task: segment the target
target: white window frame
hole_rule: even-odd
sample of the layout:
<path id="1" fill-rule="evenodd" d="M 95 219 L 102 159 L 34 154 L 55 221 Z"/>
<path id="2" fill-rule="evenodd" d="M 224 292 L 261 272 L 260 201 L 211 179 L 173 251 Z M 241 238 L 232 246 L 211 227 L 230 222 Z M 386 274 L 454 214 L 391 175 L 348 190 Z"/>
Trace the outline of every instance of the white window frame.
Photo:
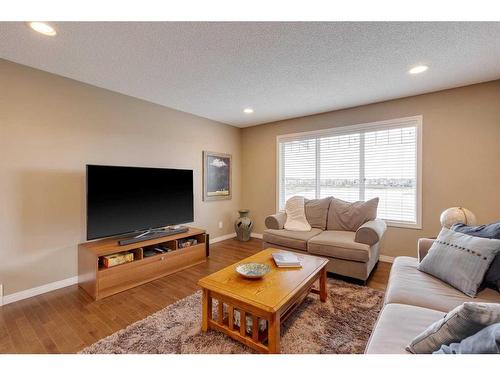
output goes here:
<path id="1" fill-rule="evenodd" d="M 414 116 L 387 120 L 353 125 L 340 126 L 333 128 L 304 132 L 279 135 L 276 138 L 276 212 L 281 211 L 279 206 L 282 175 L 282 167 L 280 164 L 280 143 L 283 141 L 301 140 L 321 136 L 325 137 L 353 133 L 363 130 L 382 130 L 401 127 L 407 124 L 416 127 L 416 176 L 417 180 L 416 185 L 417 190 L 416 195 L 416 222 L 412 223 L 383 219 L 388 226 L 394 227 L 414 229 L 422 229 L 422 149 L 423 115 Z M 365 171 L 363 164 L 361 170 Z"/>

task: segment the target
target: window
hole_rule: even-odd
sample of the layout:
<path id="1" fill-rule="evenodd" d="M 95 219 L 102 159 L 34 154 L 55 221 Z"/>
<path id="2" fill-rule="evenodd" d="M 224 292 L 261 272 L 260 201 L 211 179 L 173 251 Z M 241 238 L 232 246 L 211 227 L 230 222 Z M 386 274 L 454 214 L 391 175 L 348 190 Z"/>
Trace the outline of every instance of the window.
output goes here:
<path id="1" fill-rule="evenodd" d="M 420 164 L 421 134 L 422 116 L 413 117 L 290 135 L 278 136 L 278 209 L 283 209 L 287 199 L 295 195 L 301 195 L 311 199 L 332 196 L 347 201 L 368 200 L 379 196 L 378 217 L 387 221 L 388 225 L 416 228 L 421 228 L 421 197 Z"/>

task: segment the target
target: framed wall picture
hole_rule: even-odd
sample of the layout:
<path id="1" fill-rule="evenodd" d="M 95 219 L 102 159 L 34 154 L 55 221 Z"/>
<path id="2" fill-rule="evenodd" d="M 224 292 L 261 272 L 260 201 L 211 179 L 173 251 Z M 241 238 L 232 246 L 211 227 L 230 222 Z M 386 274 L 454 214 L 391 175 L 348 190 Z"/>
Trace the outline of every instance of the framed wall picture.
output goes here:
<path id="1" fill-rule="evenodd" d="M 203 200 L 207 201 L 231 199 L 231 180 L 232 158 L 230 154 L 219 153 L 206 151 L 203 151 L 203 159 L 204 163 L 203 170 Z"/>

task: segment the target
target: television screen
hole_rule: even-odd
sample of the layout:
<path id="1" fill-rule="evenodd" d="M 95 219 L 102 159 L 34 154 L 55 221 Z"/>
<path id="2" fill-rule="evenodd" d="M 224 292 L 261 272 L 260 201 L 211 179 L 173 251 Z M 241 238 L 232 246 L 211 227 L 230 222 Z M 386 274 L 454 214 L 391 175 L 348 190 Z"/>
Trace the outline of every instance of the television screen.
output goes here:
<path id="1" fill-rule="evenodd" d="M 87 239 L 89 240 L 177 224 L 193 222 L 193 170 L 153 168 L 87 165 L 86 181 L 87 185 Z"/>

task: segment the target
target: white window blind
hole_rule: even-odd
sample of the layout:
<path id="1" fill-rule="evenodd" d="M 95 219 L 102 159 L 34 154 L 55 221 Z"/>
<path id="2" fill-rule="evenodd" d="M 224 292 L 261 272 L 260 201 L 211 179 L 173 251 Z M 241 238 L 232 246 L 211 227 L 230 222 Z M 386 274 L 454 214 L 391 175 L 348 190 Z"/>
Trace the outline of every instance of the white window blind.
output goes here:
<path id="1" fill-rule="evenodd" d="M 412 227 L 420 227 L 419 148 L 420 140 L 421 116 L 332 129 L 316 132 L 302 133 L 278 137 L 278 181 L 279 185 L 278 198 L 279 209 L 283 209 L 287 199 L 295 195 L 301 195 L 311 199 L 332 196 L 347 201 L 368 200 L 379 196 L 378 216 L 391 224 Z"/>

